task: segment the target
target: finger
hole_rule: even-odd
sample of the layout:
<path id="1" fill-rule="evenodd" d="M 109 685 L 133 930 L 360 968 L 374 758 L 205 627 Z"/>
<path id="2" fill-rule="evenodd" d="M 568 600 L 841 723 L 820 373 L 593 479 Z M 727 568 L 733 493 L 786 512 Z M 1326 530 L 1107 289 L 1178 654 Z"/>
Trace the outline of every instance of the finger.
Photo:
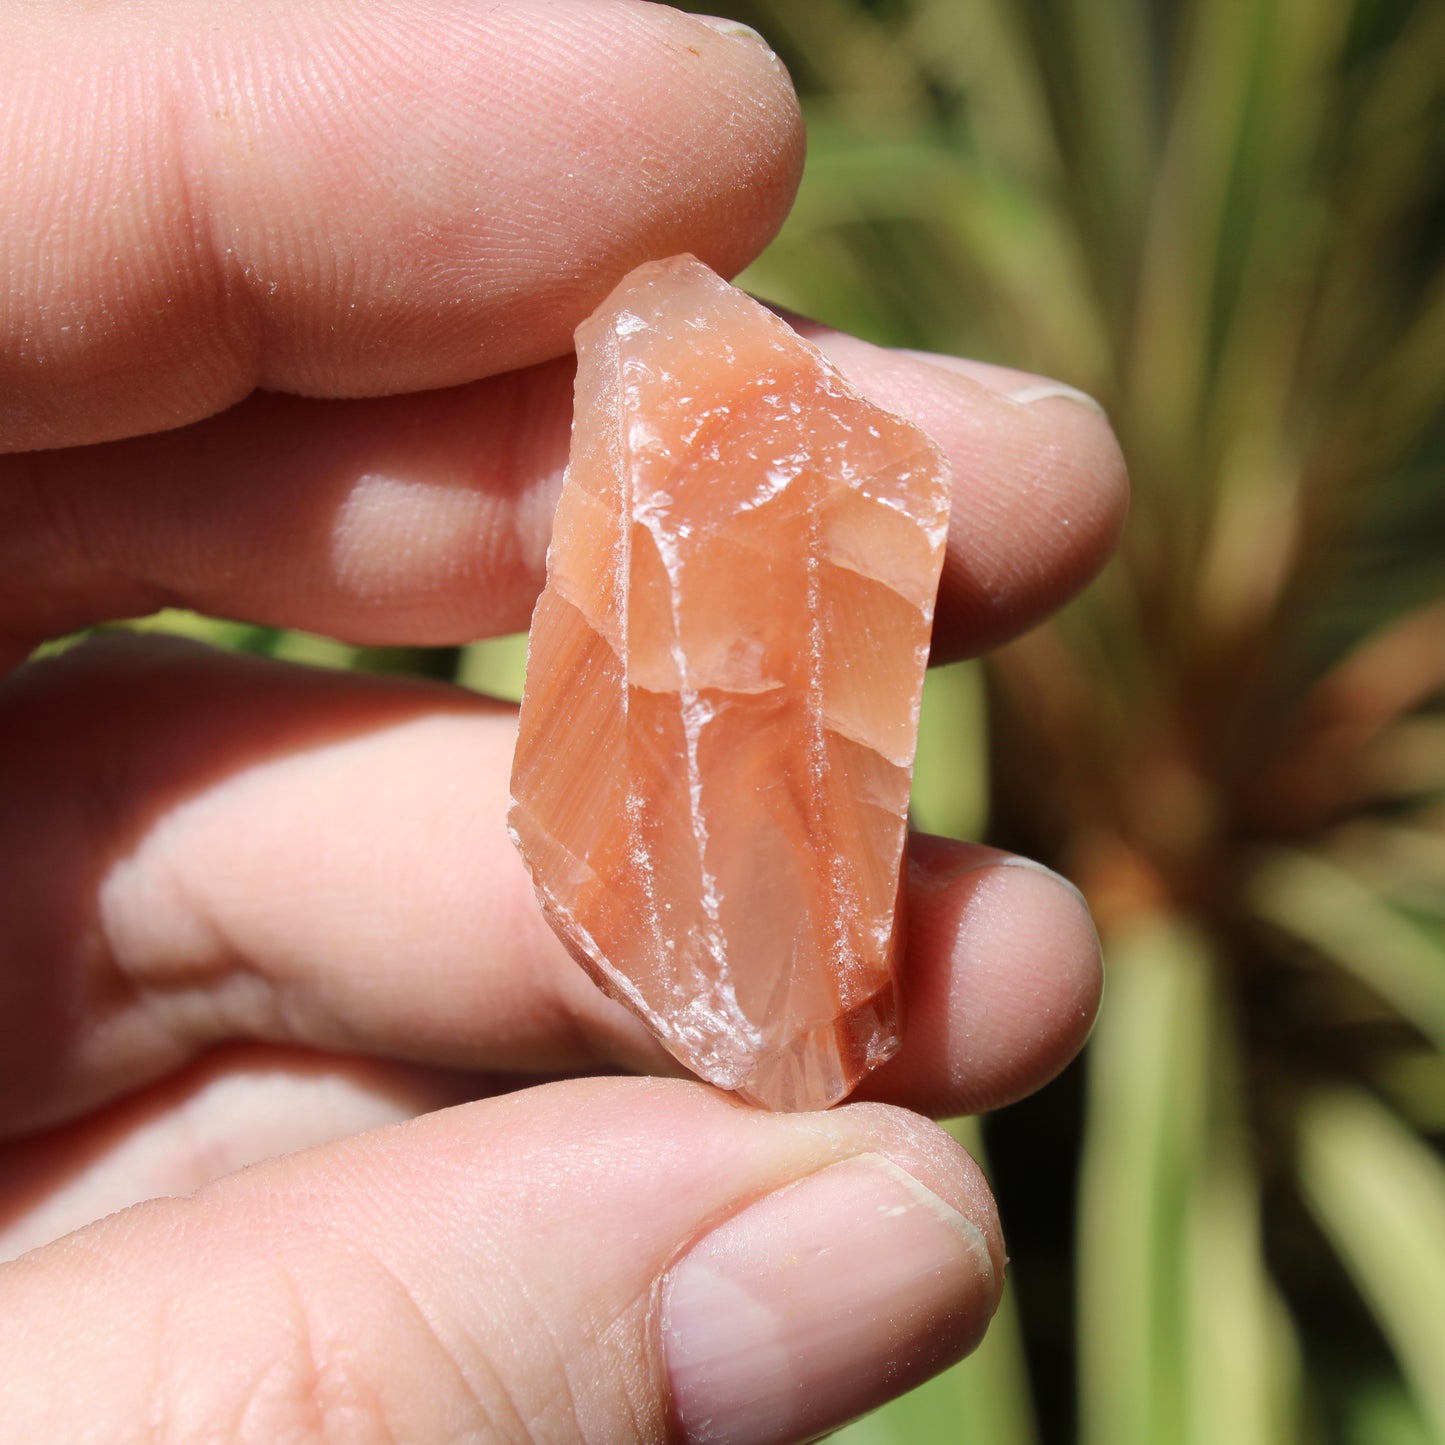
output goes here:
<path id="1" fill-rule="evenodd" d="M 0 127 L 0 373 L 0 450 L 67 445 L 173 427 L 219 411 L 259 386 L 322 396 L 372 395 L 456 384 L 566 353 L 574 326 L 640 260 L 690 249 L 729 275 L 753 258 L 780 225 L 800 175 L 803 134 L 787 74 L 755 36 L 636 0 L 515 0 L 485 5 L 433 0 L 399 6 L 361 0 L 316 7 L 252 0 L 240 5 L 113 7 L 102 13 L 60 5 L 9 7 L 0 19 L 10 112 L 27 123 Z"/>
<path id="2" fill-rule="evenodd" d="M 1096 575 L 1116 547 L 1128 509 L 1128 475 L 1118 443 L 1099 404 L 1074 388 L 1024 372 L 956 358 L 887 351 L 808 322 L 799 326 L 869 398 L 917 423 L 941 447 L 952 468 L 954 484 L 949 534 L 933 637 L 933 660 L 946 661 L 983 652 L 1026 630 L 1064 604 Z"/>
<path id="3" fill-rule="evenodd" d="M 1034 1093 L 1074 1059 L 1087 1041 L 1101 1002 L 1103 979 L 1099 942 L 1086 902 L 1073 884 L 1033 861 L 986 847 L 917 834 L 910 841 L 903 1049 L 863 1083 L 857 1097 L 895 1100 L 939 1118 L 987 1112 Z"/>
<path id="4" fill-rule="evenodd" d="M 452 1110 L 231 1175 L 193 1198 L 142 1205 L 0 1269 L 0 1336 L 10 1388 L 0 1399 L 0 1434 L 12 1439 L 87 1438 L 118 1420 L 162 1420 L 176 1437 L 456 1439 L 775 1441 L 807 1440 L 922 1380 L 974 1346 L 997 1302 L 1004 1261 L 993 1208 L 977 1171 L 944 1133 L 913 1116 L 867 1104 L 819 1115 L 778 1116 L 736 1106 L 710 1089 L 674 1081 L 589 1080 Z"/>
<path id="5" fill-rule="evenodd" d="M 196 1066 L 69 1127 L 0 1146 L 0 1263 L 50 1242 L 101 1217 L 149 1198 L 188 1194 L 224 1174 L 280 1154 L 293 1152 L 477 1097 L 470 1077 L 409 1065 L 258 1046 L 215 1049 Z"/>
<path id="6" fill-rule="evenodd" d="M 544 577 L 545 551 L 565 459 L 571 406 L 571 363 L 557 362 L 455 391 L 363 402 L 323 403 L 261 395 L 200 426 L 120 444 L 11 459 L 0 459 L 0 553 L 0 635 L 8 627 L 15 649 L 105 617 L 137 615 L 170 601 L 208 613 L 317 631 L 365 643 L 449 643 L 524 627 Z M 946 452 L 956 494 L 937 614 L 935 653 L 943 658 L 981 651 L 1014 634 L 1066 600 L 1098 570 L 1114 545 L 1126 510 L 1127 480 L 1116 441 L 1098 408 L 996 368 L 952 369 L 809 326 L 809 332 L 865 394 L 921 424 Z"/>
<path id="7" fill-rule="evenodd" d="M 0 688 L 0 851 L 14 860 L 0 879 L 0 933 L 13 950 L 0 982 L 0 1131 L 14 1133 L 78 1113 L 179 1067 L 221 1039 L 248 1038 L 488 1070 L 676 1069 L 638 1020 L 597 991 L 547 928 L 503 824 L 516 715 L 451 690 L 230 657 L 169 639 L 127 637 L 84 647 L 21 670 Z M 1097 943 L 1075 895 L 1044 873 L 990 862 L 994 855 L 922 842 L 910 896 L 907 1041 L 888 1097 L 945 1113 L 987 1107 L 1042 1083 L 1083 1040 L 1098 987 Z"/>
<path id="8" fill-rule="evenodd" d="M 463 1067 L 555 1071 L 648 1058 L 645 1032 L 627 1012 L 601 996 L 564 954 L 544 922 L 503 824 L 516 711 L 446 687 L 280 665 L 164 638 L 118 634 L 25 667 L 0 683 L 0 852 L 11 861 L 0 874 L 0 1136 L 72 1118 L 185 1065 L 214 1044 L 234 1039 L 293 1043 Z"/>

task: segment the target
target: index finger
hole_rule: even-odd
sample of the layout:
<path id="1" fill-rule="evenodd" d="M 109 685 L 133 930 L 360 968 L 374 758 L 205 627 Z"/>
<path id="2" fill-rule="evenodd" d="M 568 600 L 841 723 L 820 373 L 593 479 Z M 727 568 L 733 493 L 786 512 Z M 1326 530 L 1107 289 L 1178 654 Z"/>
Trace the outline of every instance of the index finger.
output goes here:
<path id="1" fill-rule="evenodd" d="M 353 0 L 313 7 L 266 0 L 202 4 L 185 7 L 28 5 L 0 12 L 8 110 L 23 122 L 0 126 L 0 452 L 102 441 L 180 425 L 217 413 L 259 387 L 325 397 L 376 395 L 455 385 L 566 353 L 574 326 L 634 264 L 689 249 L 727 275 L 743 267 L 772 236 L 791 202 L 802 163 L 802 128 L 788 75 L 751 32 L 636 0 L 422 0 L 403 6 Z"/>
<path id="2" fill-rule="evenodd" d="M 570 358 L 450 390 L 363 401 L 308 401 L 262 393 L 216 418 L 162 435 L 0 459 L 0 659 L 23 657 L 36 642 L 109 618 L 139 615 L 171 602 L 213 615 L 319 632 L 366 644 L 446 644 L 525 627 L 543 580 L 545 555 L 566 456 L 572 385 Z M 972 363 L 893 352 L 802 322 L 798 323 L 862 394 L 924 428 L 947 457 L 954 482 L 953 512 L 935 622 L 934 660 L 979 653 L 1018 633 L 1072 596 L 1102 565 L 1117 539 L 1127 505 L 1127 479 L 1116 441 L 1099 409 L 1058 384 Z"/>

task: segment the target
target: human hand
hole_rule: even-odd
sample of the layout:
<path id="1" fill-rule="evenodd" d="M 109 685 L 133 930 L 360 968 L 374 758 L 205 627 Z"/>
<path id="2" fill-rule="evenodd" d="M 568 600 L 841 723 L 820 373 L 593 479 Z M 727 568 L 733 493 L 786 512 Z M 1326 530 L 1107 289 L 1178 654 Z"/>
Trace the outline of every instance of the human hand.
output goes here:
<path id="1" fill-rule="evenodd" d="M 1003 1251 L 988 1191 L 961 1150 L 918 1114 L 985 1110 L 1037 1088 L 1078 1050 L 1098 1001 L 1098 950 L 1084 909 L 1054 877 L 984 848 L 924 838 L 913 849 L 905 1051 L 867 1083 L 867 1101 L 821 1115 L 769 1116 L 690 1081 L 615 1077 L 673 1068 L 636 1020 L 598 993 L 546 929 L 503 828 L 512 710 L 424 683 L 314 672 L 152 637 L 114 637 L 16 668 L 0 686 L 0 1222 L 0 1269 L 0 1439 L 591 1439 L 794 1440 L 880 1402 L 972 1347 L 998 1300 Z M 523 626 L 535 597 L 567 439 L 570 330 L 637 261 L 688 249 L 727 274 L 756 254 L 783 218 L 801 165 L 801 133 L 788 81 L 757 41 L 631 1 L 292 5 L 255 1 L 176 16 L 163 4 L 84 13 L 42 4 L 0 14 L 13 121 L 0 131 L 0 648 L 17 664 L 40 639 L 168 603 L 371 643 L 451 643 Z M 891 353 L 808 327 L 863 392 L 924 425 L 952 459 L 959 499 L 938 613 L 938 651 L 957 656 L 995 644 L 1057 605 L 1097 570 L 1123 515 L 1123 468 L 1098 414 L 1013 372 Z M 601 1068 L 611 1074 L 515 1089 L 522 1081 Z"/>

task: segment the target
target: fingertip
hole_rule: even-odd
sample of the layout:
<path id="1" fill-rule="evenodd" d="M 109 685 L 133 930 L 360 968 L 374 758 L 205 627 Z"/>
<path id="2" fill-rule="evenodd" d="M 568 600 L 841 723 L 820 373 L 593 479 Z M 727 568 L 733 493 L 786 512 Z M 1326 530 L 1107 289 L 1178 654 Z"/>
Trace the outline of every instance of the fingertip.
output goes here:
<path id="1" fill-rule="evenodd" d="M 729 276 L 750 262 L 780 228 L 801 177 L 803 138 L 800 109 L 787 72 L 765 46 L 727 34 L 673 7 L 632 0 L 511 0 L 485 8 L 430 0 L 419 12 L 385 16 L 368 42 L 379 56 L 402 54 L 401 68 L 366 54 L 356 68 L 371 78 L 369 128 L 350 116 L 338 146 L 345 170 L 314 154 L 308 129 L 289 146 L 312 167 L 309 193 L 293 169 L 267 178 L 277 205 L 267 208 L 254 196 L 234 197 L 252 250 L 277 229 L 314 250 L 331 241 L 339 260 L 307 294 L 256 297 L 271 321 L 260 385 L 310 396 L 364 396 L 451 386 L 559 357 L 571 350 L 573 331 L 627 272 L 644 261 L 688 250 Z M 392 140 L 380 150 L 368 145 L 370 131 L 384 129 Z M 330 326 L 301 325 L 317 309 Z"/>
<path id="2" fill-rule="evenodd" d="M 866 1153 L 818 1171 L 756 1202 L 700 1240 L 665 1278 L 661 1306 L 663 1349 L 674 1415 L 684 1440 L 744 1445 L 812 1439 L 914 1385 L 973 1349 L 996 1308 L 998 1285 L 985 1238 L 973 1222 L 884 1155 Z"/>
<path id="3" fill-rule="evenodd" d="M 978 846 L 939 839 L 916 839 L 911 846 L 908 971 L 905 986 L 904 1046 L 899 1056 L 874 1075 L 866 1087 L 870 1096 L 897 1099 L 940 1117 L 994 1109 L 1033 1092 L 1060 1072 L 1084 1045 L 1097 1013 L 1104 985 L 1098 936 L 1081 895 L 1069 881 L 1032 861 Z"/>
<path id="4" fill-rule="evenodd" d="M 981 1167 L 956 1139 L 925 1114 L 899 1104 L 861 1097 L 833 1109 L 828 1117 L 849 1119 L 851 1128 L 861 1127 L 877 1142 L 872 1146 L 970 1221 L 986 1244 L 995 1285 L 994 1308 L 1001 1296 L 1007 1261 L 1003 1231 L 992 1192 Z"/>
<path id="5" fill-rule="evenodd" d="M 938 445 L 953 468 L 954 496 L 934 629 L 933 661 L 945 662 L 980 653 L 1009 639 L 1049 614 L 1082 589 L 1104 565 L 1119 540 L 1128 510 L 1128 476 L 1121 450 L 1102 407 L 1079 389 L 1025 372 L 957 358 L 878 347 L 790 314 L 786 319 L 824 352 L 865 395 L 919 425 Z"/>
<path id="6" fill-rule="evenodd" d="M 1102 410 L 1054 390 L 1032 392 L 1033 399 L 1020 401 L 959 375 L 949 375 L 947 388 L 919 388 L 927 426 L 955 464 L 955 483 L 948 548 L 941 577 L 934 638 L 934 661 L 945 662 L 985 651 L 1030 628 L 1078 593 L 1099 573 L 1117 545 L 1128 510 L 1127 472 L 1116 438 Z"/>
<path id="7" fill-rule="evenodd" d="M 734 125 L 720 138 L 711 126 L 699 137 L 705 161 L 695 171 L 714 193 L 699 210 L 716 218 L 711 235 L 698 226 L 698 234 L 676 249 L 691 250 L 721 275 L 731 278 L 749 264 L 780 229 L 792 207 L 803 173 L 806 145 L 805 124 L 795 88 L 785 66 L 757 31 L 725 18 L 688 14 L 685 19 L 706 34 L 701 47 L 717 84 L 726 88 L 746 125 Z M 739 216 L 747 218 L 747 228 L 738 228 Z"/>

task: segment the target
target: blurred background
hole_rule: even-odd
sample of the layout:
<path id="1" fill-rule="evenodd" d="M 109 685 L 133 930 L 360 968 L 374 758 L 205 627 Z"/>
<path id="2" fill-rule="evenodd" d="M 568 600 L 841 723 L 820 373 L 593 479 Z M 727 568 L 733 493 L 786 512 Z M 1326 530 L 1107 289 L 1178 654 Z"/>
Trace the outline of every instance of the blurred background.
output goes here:
<path id="1" fill-rule="evenodd" d="M 1134 481 L 1134 508 L 1121 556 L 1075 607 L 996 655 L 936 672 L 927 691 L 915 796 L 919 826 L 1030 852 L 1078 881 L 1096 910 L 1110 972 L 1104 1013 L 1083 1061 L 1035 1099 L 956 1128 L 994 1177 L 1011 1243 L 1013 1290 L 977 1356 L 839 1437 L 849 1445 L 1291 1445 L 1418 1445 L 1445 1441 L 1445 398 L 1445 3 L 1411 0 L 708 0 L 763 32 L 789 65 L 806 103 L 812 149 L 799 204 L 781 238 L 742 280 L 760 294 L 880 342 L 968 354 L 1068 380 L 1102 400 L 1120 434 Z M 426 672 L 518 696 L 522 639 L 437 650 L 375 649 L 168 614 L 152 624 L 321 665 Z"/>

